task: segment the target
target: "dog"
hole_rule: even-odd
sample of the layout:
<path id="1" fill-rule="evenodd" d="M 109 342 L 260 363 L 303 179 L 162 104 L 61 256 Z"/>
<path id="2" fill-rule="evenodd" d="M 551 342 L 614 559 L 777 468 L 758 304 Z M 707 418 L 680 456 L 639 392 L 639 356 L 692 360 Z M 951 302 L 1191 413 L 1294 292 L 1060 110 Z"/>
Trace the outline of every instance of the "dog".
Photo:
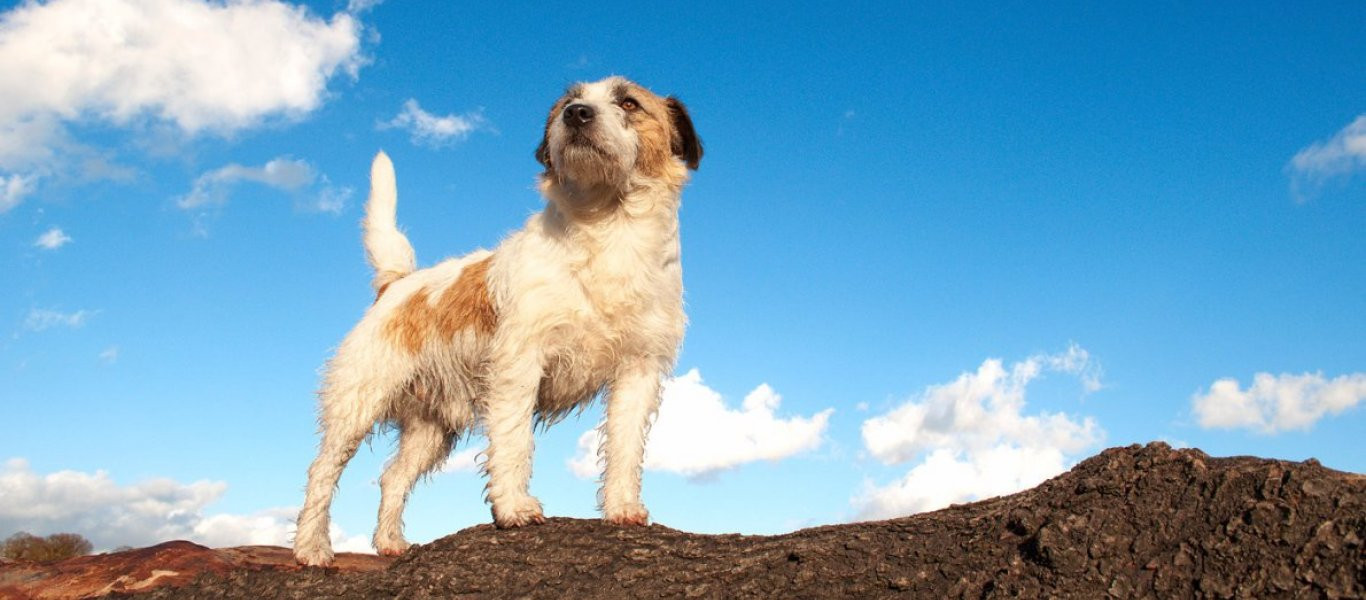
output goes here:
<path id="1" fill-rule="evenodd" d="M 392 162 L 382 151 L 374 158 L 362 234 L 377 298 L 327 363 L 319 393 L 320 450 L 309 469 L 305 500 L 297 522 L 293 554 L 302 565 L 328 565 L 334 559 L 329 536 L 330 504 L 343 468 L 376 424 L 393 424 L 400 432 L 397 451 L 380 478 L 381 500 L 373 544 L 380 554 L 397 556 L 409 548 L 402 531 L 402 511 L 415 481 L 442 463 L 458 439 L 481 428 L 489 440 L 482 465 L 493 521 L 501 529 L 545 522 L 540 502 L 529 493 L 535 424 L 551 424 L 602 394 L 607 412 L 600 427 L 606 440 L 598 451 L 604 468 L 597 502 L 605 520 L 623 526 L 647 526 L 650 516 L 639 496 L 647 432 L 660 402 L 662 379 L 670 373 L 685 332 L 678 214 L 682 190 L 704 153 L 685 105 L 674 97 L 662 97 L 629 80 L 616 76 L 571 86 L 552 106 L 535 157 L 544 168 L 537 181 L 547 205 L 491 251 L 479 250 L 418 271 L 412 246 L 396 224 L 397 190 Z"/>

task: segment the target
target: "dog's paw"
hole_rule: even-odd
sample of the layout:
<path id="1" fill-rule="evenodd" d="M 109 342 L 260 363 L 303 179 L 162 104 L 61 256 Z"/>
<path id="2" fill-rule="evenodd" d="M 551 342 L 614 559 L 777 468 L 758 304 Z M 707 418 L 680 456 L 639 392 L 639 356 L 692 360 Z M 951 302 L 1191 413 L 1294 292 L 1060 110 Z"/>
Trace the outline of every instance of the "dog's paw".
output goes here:
<path id="1" fill-rule="evenodd" d="M 492 509 L 495 525 L 499 528 L 512 528 L 546 523 L 540 502 L 530 495 L 517 498 L 506 499 L 494 502 Z"/>
<path id="2" fill-rule="evenodd" d="M 410 548 L 410 544 L 401 538 L 396 541 L 392 540 L 388 540 L 382 543 L 377 541 L 375 545 L 377 553 L 382 556 L 396 557 L 402 555 Z"/>
<path id="3" fill-rule="evenodd" d="M 330 547 L 311 546 L 305 547 L 296 545 L 294 552 L 295 559 L 299 564 L 307 566 L 326 567 L 332 564 L 334 557 L 333 553 Z"/>
<path id="4" fill-rule="evenodd" d="M 405 539 L 400 527 L 386 527 L 382 522 L 375 532 L 372 541 L 377 553 L 383 556 L 398 556 L 406 552 L 410 545 Z"/>
<path id="5" fill-rule="evenodd" d="M 619 507 L 609 508 L 604 510 L 604 520 L 612 524 L 622 526 L 645 526 L 649 525 L 649 513 L 643 504 L 635 503 Z"/>

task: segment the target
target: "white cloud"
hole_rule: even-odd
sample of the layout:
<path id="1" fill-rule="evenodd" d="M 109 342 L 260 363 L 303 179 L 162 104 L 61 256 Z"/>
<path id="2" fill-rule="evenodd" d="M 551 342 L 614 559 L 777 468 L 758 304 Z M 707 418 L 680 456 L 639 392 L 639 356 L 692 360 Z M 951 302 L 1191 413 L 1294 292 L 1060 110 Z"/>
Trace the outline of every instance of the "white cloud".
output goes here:
<path id="1" fill-rule="evenodd" d="M 73 240 L 58 227 L 53 227 L 38 237 L 34 244 L 35 246 L 49 250 L 55 250 L 72 241 Z"/>
<path id="2" fill-rule="evenodd" d="M 221 204 L 226 202 L 228 188 L 241 181 L 250 181 L 287 191 L 295 191 L 311 183 L 316 177 L 308 162 L 281 157 L 269 161 L 261 167 L 248 167 L 234 163 L 203 174 L 196 178 L 192 191 L 177 200 L 177 205 L 183 209 L 197 208 L 209 204 Z"/>
<path id="3" fill-rule="evenodd" d="M 347 12 L 354 14 L 357 14 L 369 11 L 383 2 L 383 0 L 349 0 L 347 7 Z"/>
<path id="4" fill-rule="evenodd" d="M 1237 380 L 1229 378 L 1217 380 L 1211 385 L 1208 393 L 1196 394 L 1192 399 L 1192 406 L 1202 428 L 1244 428 L 1268 434 L 1289 430 L 1308 430 L 1320 419 L 1330 414 L 1339 414 L 1361 403 L 1366 397 L 1366 373 L 1355 373 L 1328 380 L 1320 373 L 1271 375 L 1257 372 L 1249 389 L 1243 390 Z"/>
<path id="5" fill-rule="evenodd" d="M 35 177 L 85 168 L 72 163 L 91 152 L 67 133 L 68 124 L 110 125 L 140 131 L 169 126 L 187 137 L 205 132 L 226 136 L 271 119 L 297 119 L 316 109 L 327 97 L 327 83 L 341 72 L 355 78 L 365 59 L 361 53 L 361 26 L 352 14 L 340 12 L 327 19 L 310 13 L 306 6 L 273 0 L 231 1 L 179 0 L 54 0 L 47 2 L 24 2 L 0 14 L 0 127 L 0 178 L 13 188 L 16 179 L 30 189 Z M 0 195 L 0 212 L 15 205 L 21 196 L 10 190 Z"/>
<path id="6" fill-rule="evenodd" d="M 1075 343 L 1070 343 L 1066 351 L 1060 354 L 1037 356 L 1031 360 L 1040 360 L 1048 370 L 1076 375 L 1082 384 L 1085 393 L 1093 393 L 1103 388 L 1102 382 L 1103 370 L 1099 362 L 1094 359 L 1087 350 Z"/>
<path id="7" fill-rule="evenodd" d="M 56 327 L 81 328 L 93 316 L 99 312 L 84 309 L 69 313 L 48 309 L 31 309 L 24 322 L 24 329 L 37 332 Z"/>
<path id="8" fill-rule="evenodd" d="M 853 500 L 860 519 L 890 518 L 939 509 L 956 503 L 1008 494 L 1032 487 L 1065 470 L 1069 464 L 1065 456 L 1058 448 L 1003 444 L 968 452 L 937 447 L 902 478 L 886 486 L 879 487 L 866 482 L 864 490 Z"/>
<path id="9" fill-rule="evenodd" d="M 98 354 L 98 358 L 103 364 L 112 365 L 119 359 L 120 350 L 118 346 L 110 346 Z"/>
<path id="10" fill-rule="evenodd" d="M 963 373 L 954 382 L 931 386 L 916 400 L 910 401 L 888 413 L 865 421 L 861 430 L 865 446 L 874 457 L 886 464 L 903 463 L 933 449 L 978 450 L 992 447 L 1003 441 L 1018 443 L 1043 443 L 1072 454 L 1094 443 L 1099 435 L 1099 427 L 1090 419 L 1076 421 L 1063 414 L 1024 415 L 1026 387 L 1046 370 L 1081 374 L 1087 361 L 1084 350 L 1074 346 L 1066 354 L 1034 356 L 1005 368 L 1000 359 L 988 359 L 973 373 Z"/>
<path id="11" fill-rule="evenodd" d="M 691 477 L 701 477 L 751 462 L 763 460 L 775 461 L 820 447 L 832 409 L 826 409 L 808 417 L 796 416 L 781 418 L 775 416 L 782 398 L 766 384 L 761 384 L 746 396 L 739 410 L 728 407 L 720 394 L 705 385 L 697 369 L 692 369 L 682 376 L 666 380 L 663 387 L 662 402 L 648 438 L 644 465 L 646 469 L 672 472 Z M 567 464 L 578 477 L 589 478 L 599 475 L 601 471 L 597 452 L 603 436 L 597 428 L 580 435 L 577 454 Z"/>
<path id="12" fill-rule="evenodd" d="M 288 546 L 291 542 L 297 510 L 292 508 L 273 508 L 246 515 L 222 514 L 205 515 L 204 510 L 227 491 L 227 483 L 206 481 L 183 484 L 167 479 L 156 479 L 125 486 L 115 483 L 106 472 L 59 471 L 45 475 L 36 474 L 24 459 L 9 459 L 0 470 L 0 531 L 26 531 L 40 535 L 63 532 L 83 534 L 99 551 L 124 546 L 142 547 L 169 540 L 182 539 L 213 547 L 262 544 Z M 338 551 L 371 552 L 369 543 L 364 536 L 347 536 L 334 524 L 330 535 Z"/>
<path id="13" fill-rule="evenodd" d="M 442 473 L 465 472 L 476 472 L 479 468 L 478 457 L 483 449 L 476 447 L 471 447 L 456 453 L 448 458 L 438 470 Z"/>
<path id="14" fill-rule="evenodd" d="M 14 174 L 6 176 L 0 173 L 0 215 L 19 205 L 26 196 L 32 193 L 34 184 L 37 176 L 31 175 Z M 0 139 L 3 139 L 3 132 L 0 132 Z M 0 140 L 0 144 L 5 143 Z"/>
<path id="15" fill-rule="evenodd" d="M 1186 449 L 1192 447 L 1190 443 L 1183 439 L 1172 438 L 1165 436 L 1163 436 L 1158 439 L 1176 449 Z"/>
<path id="16" fill-rule="evenodd" d="M 463 115 L 450 114 L 443 116 L 437 116 L 423 110 L 415 99 L 408 99 L 399 114 L 391 120 L 380 124 L 381 128 L 396 128 L 408 131 L 414 144 L 440 147 L 465 139 L 469 134 L 485 125 L 485 120 L 477 111 Z"/>
<path id="17" fill-rule="evenodd" d="M 230 189 L 241 181 L 253 182 L 294 194 L 301 199 L 301 206 L 309 210 L 339 214 L 353 193 L 351 189 L 333 187 L 327 177 L 316 173 L 315 169 L 305 161 L 278 156 L 260 167 L 251 167 L 233 163 L 205 173 L 197 177 L 191 192 L 176 199 L 177 207 L 188 210 L 222 205 L 227 202 Z"/>
<path id="18" fill-rule="evenodd" d="M 1025 414 L 1027 386 L 1048 370 L 1077 376 L 1086 391 L 1100 389 L 1099 369 L 1085 350 L 1073 343 L 1064 354 L 1031 356 L 1006 368 L 999 359 L 986 359 L 974 373 L 964 373 L 952 382 L 928 387 L 922 394 L 887 413 L 864 421 L 862 428 L 863 442 L 870 455 L 885 464 L 917 463 L 902 479 L 882 488 L 870 483 L 852 501 L 860 518 L 882 518 L 936 509 L 955 503 L 1013 492 L 1036 484 L 1066 469 L 1070 458 L 1102 441 L 1104 432 L 1092 418 L 1073 418 L 1065 414 Z"/>
<path id="19" fill-rule="evenodd" d="M 304 208 L 311 211 L 338 215 L 343 211 L 355 191 L 349 187 L 334 187 L 326 177 L 322 175 L 320 188 L 310 201 L 304 204 Z"/>
<path id="20" fill-rule="evenodd" d="M 1298 152 L 1287 167 L 1297 199 L 1303 201 L 1304 197 L 1329 180 L 1346 176 L 1366 168 L 1366 115 L 1361 115 L 1328 140 L 1316 142 Z"/>
<path id="21" fill-rule="evenodd" d="M 323 101 L 327 81 L 340 70 L 354 75 L 361 64 L 359 25 L 350 14 L 340 12 L 327 21 L 311 14 L 304 6 L 270 0 L 226 3 L 197 0 L 56 0 L 44 3 L 23 3 L 0 16 L 0 97 L 7 98 L 0 111 L 0 122 L 11 123 L 36 115 L 54 115 L 65 120 L 92 117 L 120 125 L 145 117 L 173 123 L 190 134 L 205 130 L 228 132 L 255 125 L 270 114 L 300 115 L 315 109 Z"/>

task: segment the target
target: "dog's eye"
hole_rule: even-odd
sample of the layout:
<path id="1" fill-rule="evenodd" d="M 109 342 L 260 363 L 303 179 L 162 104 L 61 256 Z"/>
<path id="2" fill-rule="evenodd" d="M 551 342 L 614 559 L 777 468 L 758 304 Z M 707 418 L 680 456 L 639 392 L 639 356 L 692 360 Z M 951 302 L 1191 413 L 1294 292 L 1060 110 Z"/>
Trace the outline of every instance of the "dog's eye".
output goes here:
<path id="1" fill-rule="evenodd" d="M 634 111 L 639 109 L 639 105 L 637 101 L 632 98 L 627 98 L 623 99 L 620 103 L 620 105 L 623 110 L 630 111 Z"/>

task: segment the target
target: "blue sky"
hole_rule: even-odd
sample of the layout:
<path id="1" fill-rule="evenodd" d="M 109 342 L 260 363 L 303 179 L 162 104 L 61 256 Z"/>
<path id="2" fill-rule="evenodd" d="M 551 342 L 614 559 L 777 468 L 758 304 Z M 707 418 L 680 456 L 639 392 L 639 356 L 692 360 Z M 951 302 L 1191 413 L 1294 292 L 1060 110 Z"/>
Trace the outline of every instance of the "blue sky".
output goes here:
<path id="1" fill-rule="evenodd" d="M 657 522 L 690 531 L 759 533 L 923 510 L 1024 488 L 1105 447 L 1161 439 L 1220 455 L 1259 454 L 1366 472 L 1359 441 L 1366 419 L 1366 78 L 1366 7 L 1356 4 L 1202 6 L 1174 3 L 798 6 L 792 5 L 462 6 L 441 2 L 213 3 L 60 1 L 3 5 L 0 27 L 0 159 L 0 462 L 0 532 L 78 530 L 106 547 L 184 536 L 208 544 L 283 543 L 316 445 L 313 395 L 319 366 L 372 299 L 357 226 L 372 154 L 385 148 L 399 169 L 399 218 L 424 264 L 493 244 L 539 208 L 533 155 L 548 108 L 566 84 L 620 73 L 687 103 L 707 150 L 681 209 L 689 330 L 665 404 L 651 448 L 643 495 Z M 595 485 L 579 446 L 601 413 L 595 408 L 540 435 L 533 488 L 551 515 L 592 517 Z M 478 437 L 444 471 L 416 489 L 407 516 L 409 538 L 422 542 L 489 519 L 479 476 L 465 467 Z M 339 544 L 363 548 L 378 501 L 377 479 L 392 438 L 379 436 L 349 466 L 335 508 Z M 205 30 L 189 30 L 174 15 L 201 17 Z"/>

